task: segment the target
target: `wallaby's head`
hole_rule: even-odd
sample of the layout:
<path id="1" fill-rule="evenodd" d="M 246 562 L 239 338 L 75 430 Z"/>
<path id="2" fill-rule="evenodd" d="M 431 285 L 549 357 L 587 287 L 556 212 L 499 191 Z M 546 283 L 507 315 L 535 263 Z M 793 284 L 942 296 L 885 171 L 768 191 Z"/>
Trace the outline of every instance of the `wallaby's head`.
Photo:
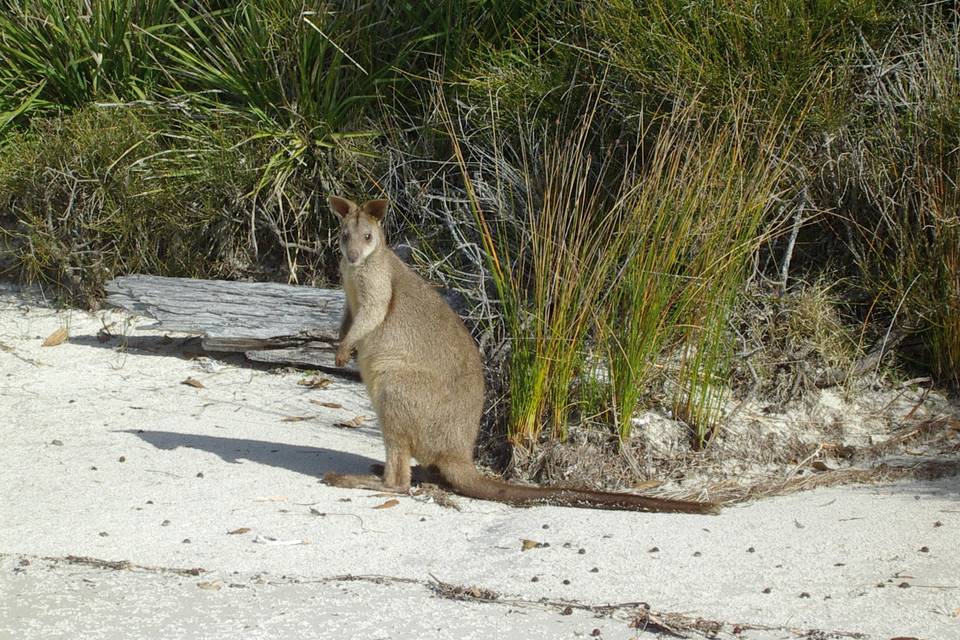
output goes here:
<path id="1" fill-rule="evenodd" d="M 371 200 L 359 205 L 347 199 L 330 195 L 329 200 L 331 208 L 341 220 L 340 239 L 340 251 L 350 264 L 354 266 L 362 264 L 372 253 L 385 244 L 385 238 L 381 223 L 387 208 L 387 200 Z"/>

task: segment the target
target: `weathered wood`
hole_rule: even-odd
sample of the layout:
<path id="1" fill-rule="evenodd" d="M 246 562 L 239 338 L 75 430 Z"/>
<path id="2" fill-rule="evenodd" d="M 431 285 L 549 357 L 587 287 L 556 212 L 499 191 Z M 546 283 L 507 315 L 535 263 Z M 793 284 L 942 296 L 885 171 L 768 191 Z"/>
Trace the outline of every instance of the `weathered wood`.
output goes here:
<path id="1" fill-rule="evenodd" d="M 335 345 L 325 342 L 318 342 L 312 341 L 299 346 L 275 349 L 250 351 L 244 353 L 252 360 L 265 363 L 278 364 L 288 363 L 290 364 L 311 363 L 324 359 L 329 356 L 329 366 L 333 367 Z"/>
<path id="2" fill-rule="evenodd" d="M 273 283 L 256 283 L 130 275 L 116 278 L 106 284 L 106 304 L 157 320 L 150 328 L 201 335 L 203 348 L 212 351 L 242 352 L 254 361 L 312 366 L 334 370 L 334 354 L 344 302 L 343 291 Z M 347 371 L 356 371 L 351 365 Z"/>

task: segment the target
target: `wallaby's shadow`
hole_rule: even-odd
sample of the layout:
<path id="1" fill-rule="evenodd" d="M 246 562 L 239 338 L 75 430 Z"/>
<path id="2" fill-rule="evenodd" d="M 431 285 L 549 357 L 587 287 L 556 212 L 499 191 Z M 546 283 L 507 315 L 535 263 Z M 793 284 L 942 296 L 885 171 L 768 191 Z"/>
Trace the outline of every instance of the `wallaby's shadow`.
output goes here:
<path id="1" fill-rule="evenodd" d="M 171 450 L 181 447 L 203 450 L 215 454 L 227 463 L 238 464 L 245 461 L 277 467 L 310 476 L 321 477 L 328 471 L 349 474 L 368 473 L 371 465 L 380 462 L 364 456 L 322 448 L 273 442 L 161 431 L 133 430 L 128 429 L 120 431 L 135 435 L 158 449 Z"/>

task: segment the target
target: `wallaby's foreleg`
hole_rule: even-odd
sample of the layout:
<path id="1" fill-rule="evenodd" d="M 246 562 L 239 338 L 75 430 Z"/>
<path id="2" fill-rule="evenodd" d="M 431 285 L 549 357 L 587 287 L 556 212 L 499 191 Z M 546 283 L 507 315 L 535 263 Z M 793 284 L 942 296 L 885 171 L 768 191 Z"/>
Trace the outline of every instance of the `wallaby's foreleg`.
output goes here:
<path id="1" fill-rule="evenodd" d="M 335 359 L 336 366 L 344 366 L 349 359 L 353 350 L 358 343 L 381 324 L 387 315 L 391 294 L 390 285 L 381 286 L 371 285 L 363 293 L 363 299 L 359 302 L 357 309 L 351 310 L 351 319 L 349 328 L 341 340 Z"/>
<path id="2" fill-rule="evenodd" d="M 339 341 L 342 342 L 350 329 L 353 321 L 352 315 L 348 305 L 345 304 L 344 311 L 339 330 L 338 337 Z"/>

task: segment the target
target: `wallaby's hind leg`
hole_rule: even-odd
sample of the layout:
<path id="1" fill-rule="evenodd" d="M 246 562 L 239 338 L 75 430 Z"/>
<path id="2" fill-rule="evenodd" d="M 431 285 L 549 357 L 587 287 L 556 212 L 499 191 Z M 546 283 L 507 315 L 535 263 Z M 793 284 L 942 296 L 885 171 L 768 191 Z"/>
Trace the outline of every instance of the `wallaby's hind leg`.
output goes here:
<path id="1" fill-rule="evenodd" d="M 425 483 L 438 484 L 444 484 L 445 480 L 439 470 L 434 466 L 425 467 L 421 465 L 413 465 L 411 468 L 411 485 L 417 485 Z M 380 463 L 375 463 L 369 466 L 371 472 L 376 475 L 383 476 L 385 469 L 385 465 Z"/>
<path id="2" fill-rule="evenodd" d="M 385 430 L 386 462 L 385 466 L 377 465 L 372 465 L 371 470 L 378 474 L 341 474 L 333 472 L 329 472 L 324 475 L 324 482 L 329 485 L 345 488 L 359 488 L 372 490 L 405 493 L 409 491 L 411 482 L 410 451 L 409 446 L 402 438 L 388 437 L 389 430 Z"/>
<path id="3" fill-rule="evenodd" d="M 383 479 L 386 486 L 398 491 L 409 491 L 411 480 L 411 469 L 412 445 L 410 431 L 411 426 L 415 424 L 417 417 L 411 406 L 407 396 L 410 392 L 409 385 L 405 384 L 404 375 L 382 375 L 378 380 L 377 389 L 373 398 L 376 412 L 381 425 L 386 454 Z"/>
<path id="4" fill-rule="evenodd" d="M 389 429 L 385 428 L 384 435 L 386 450 L 386 458 L 383 479 L 384 485 L 394 490 L 405 492 L 409 491 L 411 482 L 411 470 L 410 461 L 411 457 L 409 445 L 400 438 L 387 436 Z"/>

